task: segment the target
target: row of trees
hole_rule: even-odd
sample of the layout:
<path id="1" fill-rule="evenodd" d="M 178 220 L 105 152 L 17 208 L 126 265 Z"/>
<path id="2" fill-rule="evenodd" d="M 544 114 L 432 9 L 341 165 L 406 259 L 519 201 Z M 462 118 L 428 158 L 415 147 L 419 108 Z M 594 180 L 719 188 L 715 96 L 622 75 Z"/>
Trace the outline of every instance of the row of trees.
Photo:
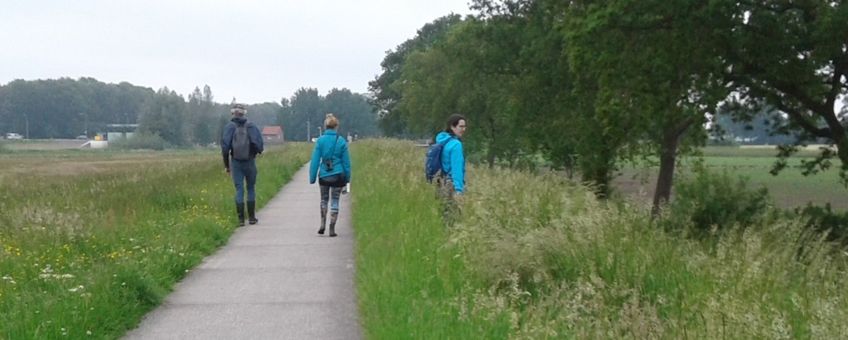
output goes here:
<path id="1" fill-rule="evenodd" d="M 317 137 L 323 125 L 326 113 L 332 113 L 340 120 L 339 133 L 357 135 L 361 137 L 378 135 L 377 117 L 366 96 L 352 92 L 347 89 L 333 89 L 325 96 L 321 96 L 316 88 L 300 88 L 291 97 L 282 99 L 281 118 L 286 123 L 284 126 L 286 137 L 291 140 L 305 140 L 309 137 Z"/>
<path id="2" fill-rule="evenodd" d="M 669 198 L 677 156 L 705 143 L 708 123 L 720 112 L 735 121 L 751 121 L 765 107 L 775 107 L 786 119 L 772 119 L 771 132 L 796 135 L 798 145 L 818 139 L 834 146 L 837 151 L 824 151 L 816 161 L 808 163 L 809 170 L 824 169 L 837 157 L 843 178 L 848 184 L 848 142 L 846 110 L 837 111 L 838 103 L 848 92 L 848 4 L 832 1 L 792 2 L 773 0 L 720 0 L 705 2 L 678 0 L 474 0 L 471 6 L 478 14 L 464 18 L 454 15 L 440 18 L 420 29 L 417 35 L 386 54 L 382 72 L 370 85 L 385 133 L 396 135 L 427 135 L 433 133 L 451 111 L 465 114 L 469 119 L 468 150 L 482 150 L 489 166 L 500 160 L 512 164 L 540 152 L 556 166 L 577 170 L 585 180 L 595 183 L 599 197 L 608 195 L 610 181 L 621 162 L 640 158 L 660 159 L 660 170 L 654 201 L 655 210 Z M 790 156 L 795 147 L 783 147 L 782 157 Z"/>
<path id="3" fill-rule="evenodd" d="M 28 138 L 71 138 L 83 134 L 91 135 L 97 132 L 105 131 L 106 124 L 116 124 L 135 123 L 145 104 L 157 95 L 152 89 L 135 86 L 125 82 L 118 84 L 106 84 L 91 78 L 82 78 L 78 80 L 64 78 L 56 80 L 42 80 L 32 81 L 16 80 L 0 87 L 0 132 L 17 132 L 23 134 Z"/>
<path id="4" fill-rule="evenodd" d="M 0 87 L 0 132 L 18 132 L 29 138 L 73 138 L 79 135 L 91 136 L 109 131 L 108 124 L 139 124 L 138 132 L 157 135 L 172 146 L 205 145 L 219 141 L 222 128 L 230 118 L 229 104 L 216 103 L 210 87 L 197 88 L 185 98 L 167 87 L 157 91 L 123 82 L 119 84 L 107 84 L 91 78 L 63 78 L 55 80 L 14 81 Z M 289 139 L 306 140 L 306 123 L 309 119 L 314 127 L 320 126 L 325 112 L 335 112 L 345 124 L 343 128 L 363 136 L 377 135 L 376 115 L 365 96 L 353 93 L 346 89 L 334 89 L 325 96 L 319 96 L 317 89 L 300 89 L 289 99 L 285 98 L 279 103 L 262 103 L 248 106 L 248 117 L 258 125 L 283 125 Z"/>

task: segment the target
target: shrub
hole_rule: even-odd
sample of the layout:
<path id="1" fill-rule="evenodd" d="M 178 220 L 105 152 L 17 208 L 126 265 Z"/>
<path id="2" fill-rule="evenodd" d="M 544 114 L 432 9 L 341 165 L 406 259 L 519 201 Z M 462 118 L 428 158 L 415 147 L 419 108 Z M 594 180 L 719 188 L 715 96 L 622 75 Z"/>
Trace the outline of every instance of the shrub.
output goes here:
<path id="1" fill-rule="evenodd" d="M 143 149 L 162 150 L 171 146 L 169 143 L 157 134 L 153 133 L 142 132 L 134 135 L 130 138 L 113 141 L 109 142 L 110 147 L 113 147 L 121 149 Z"/>
<path id="2" fill-rule="evenodd" d="M 746 177 L 734 177 L 725 172 L 719 174 L 711 173 L 705 169 L 696 170 L 696 176 L 690 180 L 686 180 L 676 183 L 674 197 L 668 208 L 667 218 L 662 223 L 667 229 L 676 230 L 690 226 L 699 234 L 704 235 L 708 233 L 714 228 L 718 231 L 722 231 L 736 225 L 744 228 L 762 221 L 771 210 L 772 203 L 766 188 L 750 189 Z"/>
<path id="3" fill-rule="evenodd" d="M 823 207 L 810 204 L 803 208 L 796 208 L 794 214 L 799 215 L 805 223 L 805 227 L 820 232 L 828 232 L 828 240 L 833 241 L 839 241 L 844 245 L 848 245 L 848 212 L 841 213 L 833 211 L 829 203 Z"/>

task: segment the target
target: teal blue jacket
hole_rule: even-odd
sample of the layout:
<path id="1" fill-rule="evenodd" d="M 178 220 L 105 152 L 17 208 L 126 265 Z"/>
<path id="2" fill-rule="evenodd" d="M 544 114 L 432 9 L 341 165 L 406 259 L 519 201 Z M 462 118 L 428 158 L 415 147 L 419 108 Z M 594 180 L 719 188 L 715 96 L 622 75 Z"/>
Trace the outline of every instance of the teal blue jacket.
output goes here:
<path id="1" fill-rule="evenodd" d="M 309 180 L 311 184 L 315 183 L 317 178 L 323 178 L 337 174 L 343 173 L 349 183 L 351 179 L 351 168 L 347 142 L 345 138 L 338 135 L 334 129 L 327 129 L 321 137 L 316 141 L 310 165 Z M 325 158 L 332 159 L 333 166 L 331 170 L 327 170 L 323 163 Z M 336 143 L 334 152 L 332 147 Z M 334 154 L 330 155 L 331 151 Z"/>
<path id="2" fill-rule="evenodd" d="M 435 141 L 438 143 L 448 140 L 443 148 L 441 158 L 443 172 L 452 179 L 456 193 L 464 193 L 465 162 L 462 143 L 460 139 L 446 132 L 442 131 L 436 137 Z"/>

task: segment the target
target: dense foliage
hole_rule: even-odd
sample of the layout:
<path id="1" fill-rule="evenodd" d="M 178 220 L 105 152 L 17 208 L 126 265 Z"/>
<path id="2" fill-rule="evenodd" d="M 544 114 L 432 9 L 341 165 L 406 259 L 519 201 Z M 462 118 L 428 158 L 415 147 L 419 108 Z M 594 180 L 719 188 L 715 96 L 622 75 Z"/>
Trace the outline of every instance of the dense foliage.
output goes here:
<path id="1" fill-rule="evenodd" d="M 340 123 L 338 130 L 344 136 L 348 135 L 362 137 L 366 137 L 379 135 L 377 124 L 377 117 L 367 98 L 361 94 L 353 93 L 347 89 L 333 89 L 325 96 L 321 96 L 316 88 L 301 88 L 295 92 L 291 98 L 283 98 L 282 103 L 280 120 L 284 122 L 285 135 L 288 140 L 306 141 L 308 137 L 316 137 L 323 128 L 323 122 L 327 113 L 332 113 L 339 119 Z"/>
<path id="2" fill-rule="evenodd" d="M 817 159 L 807 163 L 806 174 L 829 168 L 835 158 L 847 184 L 848 144 L 846 109 L 838 103 L 848 95 L 848 7 L 844 2 L 819 1 L 802 3 L 768 0 L 744 2 L 724 0 L 706 2 L 651 0 L 579 1 L 529 0 L 475 0 L 471 5 L 477 14 L 463 18 L 448 15 L 424 26 L 416 35 L 389 52 L 383 62 L 383 73 L 370 83 L 386 134 L 430 137 L 450 113 L 459 112 L 468 116 L 467 149 L 488 163 L 520 164 L 528 155 L 543 154 L 551 166 L 577 170 L 584 180 L 592 182 L 599 197 L 608 196 L 610 183 L 623 162 L 647 158 L 658 159 L 660 167 L 654 200 L 655 212 L 670 197 L 677 158 L 706 143 L 707 128 L 722 122 L 767 122 L 771 132 L 790 137 L 777 140 L 788 144 L 780 156 L 791 155 L 797 145 L 812 142 L 828 144 Z"/>

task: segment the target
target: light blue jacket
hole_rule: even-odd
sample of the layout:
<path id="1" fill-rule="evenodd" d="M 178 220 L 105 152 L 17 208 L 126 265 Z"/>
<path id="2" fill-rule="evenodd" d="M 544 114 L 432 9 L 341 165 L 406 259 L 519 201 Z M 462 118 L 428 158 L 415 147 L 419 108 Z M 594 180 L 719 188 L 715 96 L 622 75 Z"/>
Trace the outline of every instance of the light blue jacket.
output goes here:
<path id="1" fill-rule="evenodd" d="M 441 158 L 443 172 L 452 179 L 456 193 L 463 193 L 464 189 L 465 162 L 462 143 L 460 139 L 446 132 L 443 131 L 436 135 L 436 142 L 439 143 L 448 140 L 443 148 Z"/>
<path id="2" fill-rule="evenodd" d="M 309 175 L 310 184 L 315 183 L 317 177 L 322 178 L 333 175 L 343 173 L 349 183 L 351 179 L 351 168 L 347 142 L 345 138 L 338 135 L 334 129 L 327 129 L 321 137 L 316 141 L 312 156 Z M 332 159 L 333 167 L 329 172 L 323 163 L 325 158 Z M 334 152 L 333 149 L 334 143 L 336 143 Z M 330 155 L 331 151 L 334 154 Z"/>

